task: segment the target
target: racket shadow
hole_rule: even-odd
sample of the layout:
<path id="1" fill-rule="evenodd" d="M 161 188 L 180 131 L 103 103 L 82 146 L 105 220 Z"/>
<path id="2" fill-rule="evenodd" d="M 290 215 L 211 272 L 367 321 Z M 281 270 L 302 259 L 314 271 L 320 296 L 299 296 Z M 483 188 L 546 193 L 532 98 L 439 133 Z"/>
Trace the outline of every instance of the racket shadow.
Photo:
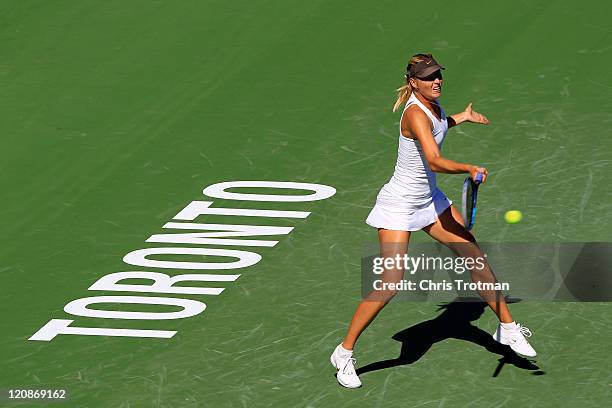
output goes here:
<path id="1" fill-rule="evenodd" d="M 531 371 L 536 375 L 544 374 L 534 362 L 518 355 L 510 347 L 499 343 L 493 339 L 491 334 L 471 324 L 480 318 L 488 306 L 478 298 L 458 298 L 453 301 L 439 305 L 438 311 L 443 311 L 436 318 L 422 322 L 407 328 L 393 335 L 392 339 L 401 343 L 400 355 L 396 358 L 373 362 L 356 370 L 359 375 L 371 372 L 399 366 L 412 364 L 424 356 L 434 344 L 452 338 L 467 341 L 479 345 L 491 353 L 501 356 L 498 361 L 497 367 L 493 373 L 493 377 L 498 377 L 504 365 L 508 364 L 523 369 Z M 506 299 L 507 303 L 513 303 L 519 300 Z"/>

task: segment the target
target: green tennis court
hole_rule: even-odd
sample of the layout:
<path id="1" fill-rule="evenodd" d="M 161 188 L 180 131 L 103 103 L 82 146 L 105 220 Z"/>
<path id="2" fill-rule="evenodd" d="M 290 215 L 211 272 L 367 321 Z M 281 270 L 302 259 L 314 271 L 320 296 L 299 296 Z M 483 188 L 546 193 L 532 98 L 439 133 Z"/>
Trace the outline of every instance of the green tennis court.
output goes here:
<path id="1" fill-rule="evenodd" d="M 559 242 L 612 241 L 612 194 L 609 181 L 612 170 L 611 112 L 609 68 L 612 58 L 608 3 L 594 0 L 496 3 L 484 1 L 431 3 L 347 1 L 110 1 L 0 1 L 0 163 L 2 187 L 0 265 L 2 273 L 1 406 L 134 407 L 603 407 L 612 399 L 610 340 L 612 333 L 609 303 L 518 302 L 511 311 L 533 329 L 532 343 L 539 353 L 535 366 L 509 361 L 476 342 L 449 337 L 436 342 L 431 335 L 443 313 L 435 303 L 397 302 L 386 308 L 360 339 L 357 356 L 364 387 L 353 391 L 338 386 L 328 357 L 345 332 L 360 295 L 360 262 L 364 244 L 377 242 L 376 232 L 364 222 L 381 186 L 391 177 L 396 158 L 399 114 L 390 112 L 409 56 L 417 52 L 432 52 L 446 68 L 442 104 L 449 113 L 461 111 L 469 101 L 492 121 L 490 126 L 463 125 L 450 131 L 443 151 L 449 158 L 487 166 L 491 179 L 480 189 L 476 237 L 483 242 Z M 308 217 L 206 214 L 191 222 L 294 228 L 288 233 L 246 239 L 279 241 L 273 248 L 183 244 L 179 247 L 254 251 L 262 260 L 239 271 L 239 280 L 206 282 L 205 287 L 225 289 L 218 295 L 121 292 L 88 290 L 99 278 L 115 272 L 145 271 L 178 275 L 199 271 L 144 268 L 123 261 L 133 251 L 174 245 L 147 241 L 193 201 L 212 201 L 210 208 L 309 212 Z M 91 296 L 140 296 L 178 298 L 206 304 L 206 310 L 187 318 L 142 320 L 75 316 L 63 310 L 68 303 Z M 311 183 L 334 187 L 337 194 L 324 200 L 287 202 L 240 201 L 206 196 L 201 190 L 213 184 L 241 180 Z M 48 341 L 28 340 L 52 319 L 71 320 L 74 327 L 177 332 L 170 338 L 61 334 Z M 462 305 L 457 318 L 474 333 L 491 332 L 497 323 L 492 312 Z M 67 401 L 6 400 L 9 389 L 67 389 Z M 108 303 L 99 310 L 179 314 L 178 305 Z M 462 175 L 439 175 L 439 186 L 454 200 L 459 200 Z M 525 219 L 517 225 L 505 224 L 503 214 L 512 209 L 522 210 Z M 424 349 L 392 365 L 404 346 Z M 171 259 L 184 261 L 202 258 L 185 252 Z M 413 242 L 429 242 L 425 233 L 416 233 Z"/>

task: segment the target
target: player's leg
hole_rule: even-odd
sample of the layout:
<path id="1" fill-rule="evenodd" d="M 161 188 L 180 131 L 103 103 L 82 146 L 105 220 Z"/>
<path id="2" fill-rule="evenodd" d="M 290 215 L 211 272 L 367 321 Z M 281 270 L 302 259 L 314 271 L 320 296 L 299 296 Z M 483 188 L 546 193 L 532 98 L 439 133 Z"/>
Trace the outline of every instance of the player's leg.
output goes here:
<path id="1" fill-rule="evenodd" d="M 393 297 L 396 293 L 396 291 L 389 290 L 371 291 L 368 297 L 361 301 L 356 310 L 352 319 L 346 336 L 342 344 L 345 349 L 352 350 L 359 336 L 382 309 Z M 384 258 L 394 258 L 398 255 L 402 256 L 407 253 L 407 246 L 411 232 L 393 230 L 379 229 L 380 256 Z M 396 268 L 386 268 L 381 277 L 382 283 L 400 282 L 403 277 L 403 270 Z"/>
<path id="2" fill-rule="evenodd" d="M 479 257 L 484 260 L 484 254 L 479 248 L 473 235 L 465 229 L 462 217 L 452 205 L 443 212 L 434 223 L 424 228 L 425 232 L 454 251 L 458 256 L 475 259 Z M 483 290 L 478 292 L 499 318 L 500 324 L 493 337 L 498 341 L 511 346 L 513 350 L 524 355 L 532 357 L 536 355 L 535 351 L 527 341 L 524 336 L 530 336 L 531 332 L 526 328 L 515 323 L 509 310 L 501 291 Z M 495 283 L 496 278 L 485 259 L 482 268 L 475 268 L 471 269 L 472 280 L 476 282 Z"/>
<path id="3" fill-rule="evenodd" d="M 355 360 L 352 356 L 352 351 L 359 336 L 373 320 L 382 309 L 392 298 L 396 292 L 389 290 L 371 291 L 367 298 L 362 300 L 355 311 L 345 338 L 341 344 L 337 346 L 330 358 L 332 365 L 338 370 L 337 379 L 340 384 L 348 388 L 356 388 L 362 385 L 354 369 Z M 379 229 L 380 256 L 384 258 L 390 257 L 394 258 L 398 255 L 402 256 L 406 254 L 410 233 L 406 231 Z M 382 283 L 393 283 L 400 282 L 403 277 L 403 269 L 395 268 L 386 268 L 381 277 Z"/>
<path id="4" fill-rule="evenodd" d="M 451 204 L 438 218 L 434 223 L 424 228 L 424 231 L 428 233 L 433 238 L 449 247 L 454 252 L 459 256 L 467 258 L 473 258 L 484 257 L 473 235 L 465 229 L 462 217 L 456 209 Z M 500 291 L 479 291 L 479 293 L 498 317 L 501 323 L 508 323 L 513 321 L 512 316 Z M 484 268 L 480 270 L 474 268 L 471 272 L 473 281 L 491 282 L 495 282 L 495 277 L 487 262 L 484 262 Z"/>

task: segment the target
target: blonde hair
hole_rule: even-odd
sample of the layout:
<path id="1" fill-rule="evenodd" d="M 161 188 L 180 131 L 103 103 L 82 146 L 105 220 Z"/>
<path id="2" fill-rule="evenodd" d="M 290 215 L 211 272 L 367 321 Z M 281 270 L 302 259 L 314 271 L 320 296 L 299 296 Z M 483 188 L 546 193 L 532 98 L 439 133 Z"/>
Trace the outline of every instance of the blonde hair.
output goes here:
<path id="1" fill-rule="evenodd" d="M 397 89 L 398 94 L 397 99 L 393 107 L 393 112 L 394 112 L 409 99 L 413 91 L 408 74 L 410 67 L 418 63 L 426 58 L 430 58 L 433 56 L 429 53 L 430 54 L 417 54 L 411 57 L 407 67 L 407 74 L 405 75 L 406 83 L 402 86 Z"/>

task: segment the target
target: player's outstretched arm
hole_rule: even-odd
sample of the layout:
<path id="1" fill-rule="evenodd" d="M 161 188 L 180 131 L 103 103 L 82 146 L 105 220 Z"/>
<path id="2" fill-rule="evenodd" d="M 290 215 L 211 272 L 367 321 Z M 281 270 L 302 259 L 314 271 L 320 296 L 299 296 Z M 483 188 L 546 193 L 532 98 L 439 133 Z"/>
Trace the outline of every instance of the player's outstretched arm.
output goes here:
<path id="1" fill-rule="evenodd" d="M 450 128 L 465 122 L 479 123 L 480 124 L 488 125 L 490 122 L 485 116 L 477 112 L 472 109 L 472 103 L 469 103 L 465 110 L 462 112 L 452 115 L 448 119 L 448 127 Z"/>

